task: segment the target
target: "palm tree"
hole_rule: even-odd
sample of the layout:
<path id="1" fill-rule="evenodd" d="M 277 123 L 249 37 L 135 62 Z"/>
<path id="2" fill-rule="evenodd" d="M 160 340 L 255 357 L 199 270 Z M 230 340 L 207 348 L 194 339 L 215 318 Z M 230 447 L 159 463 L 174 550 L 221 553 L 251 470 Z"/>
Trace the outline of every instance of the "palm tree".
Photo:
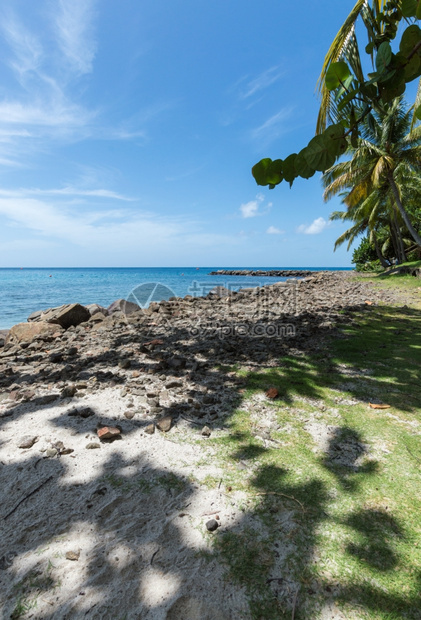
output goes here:
<path id="1" fill-rule="evenodd" d="M 320 94 L 321 100 L 316 129 L 316 133 L 320 134 L 325 130 L 327 121 L 330 117 L 332 102 L 331 94 L 325 85 L 325 80 L 328 69 L 331 64 L 340 60 L 344 60 L 348 62 L 352 69 L 356 78 L 360 82 L 364 82 L 364 79 L 358 45 L 355 33 L 355 26 L 358 19 L 362 19 L 368 31 L 379 34 L 379 26 L 377 20 L 378 16 L 385 9 L 386 0 L 372 0 L 371 7 L 368 0 L 358 0 L 335 37 L 325 57 L 320 76 L 317 81 L 317 87 Z"/>
<path id="2" fill-rule="evenodd" d="M 413 197 L 415 191 L 421 198 L 421 128 L 417 127 L 411 133 L 411 110 L 406 108 L 401 98 L 396 98 L 382 114 L 372 113 L 366 119 L 361 128 L 361 138 L 358 139 L 356 147 L 349 145 L 347 153 L 351 158 L 335 165 L 323 174 L 322 178 L 325 189 L 324 195 L 325 201 L 346 190 L 347 194 L 343 201 L 348 208 L 366 208 L 370 205 L 377 205 L 371 216 L 371 222 L 375 221 L 377 211 L 381 208 L 389 211 L 395 221 L 393 226 L 397 235 L 400 228 L 398 219 L 402 221 L 417 245 L 421 246 L 421 237 L 413 225 L 410 216 L 402 204 L 408 197 L 408 187 L 412 188 L 411 193 Z"/>

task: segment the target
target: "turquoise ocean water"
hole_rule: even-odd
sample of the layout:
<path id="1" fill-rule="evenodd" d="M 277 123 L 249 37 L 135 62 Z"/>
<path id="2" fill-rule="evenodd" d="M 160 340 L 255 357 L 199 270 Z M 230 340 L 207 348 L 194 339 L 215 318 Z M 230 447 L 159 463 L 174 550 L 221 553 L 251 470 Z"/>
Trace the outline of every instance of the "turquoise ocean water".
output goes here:
<path id="1" fill-rule="evenodd" d="M 191 268 L 7 268 L 0 269 L 0 329 L 7 329 L 19 322 L 25 321 L 32 312 L 69 303 L 77 302 L 84 304 L 97 303 L 106 307 L 119 298 L 127 299 L 132 291 L 140 291 L 140 298 L 142 305 L 147 305 L 145 297 L 142 293 L 142 285 L 158 283 L 161 287 L 148 287 L 155 292 L 154 300 L 158 301 L 157 297 L 166 298 L 171 294 L 176 296 L 195 295 L 206 295 L 213 287 L 222 285 L 234 290 L 277 282 L 286 278 L 258 277 L 240 277 L 210 276 L 209 273 L 217 269 L 241 269 L 236 267 L 203 267 L 199 269 Z M 283 269 L 282 267 L 276 268 L 249 267 L 244 269 Z M 297 268 L 316 271 L 324 268 Z M 337 269 L 326 269 L 333 271 Z"/>

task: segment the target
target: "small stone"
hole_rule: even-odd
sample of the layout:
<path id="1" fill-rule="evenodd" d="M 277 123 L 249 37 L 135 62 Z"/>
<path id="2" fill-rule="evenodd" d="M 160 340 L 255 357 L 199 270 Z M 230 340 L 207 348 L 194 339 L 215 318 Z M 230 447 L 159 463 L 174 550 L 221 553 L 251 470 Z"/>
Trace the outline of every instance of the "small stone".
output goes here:
<path id="1" fill-rule="evenodd" d="M 115 427 L 106 427 L 108 426 L 100 428 L 96 431 L 98 436 L 101 440 L 112 439 L 121 435 L 121 430 Z"/>
<path id="2" fill-rule="evenodd" d="M 276 399 L 279 395 L 279 393 L 277 389 L 273 387 L 271 388 L 269 388 L 266 392 L 266 397 L 270 399 Z"/>
<path id="3" fill-rule="evenodd" d="M 164 432 L 168 432 L 171 429 L 173 420 L 172 416 L 166 416 L 157 421 L 156 425 L 158 429 Z"/>
<path id="4" fill-rule="evenodd" d="M 64 449 L 60 450 L 60 455 L 68 455 L 74 452 L 74 449 L 70 448 L 62 448 Z"/>
<path id="5" fill-rule="evenodd" d="M 216 519 L 212 519 L 208 521 L 207 520 L 206 526 L 207 530 L 211 532 L 216 531 L 220 525 Z"/>
<path id="6" fill-rule="evenodd" d="M 71 561 L 78 561 L 80 556 L 80 550 L 76 551 L 67 551 L 65 555 L 66 559 L 70 560 Z"/>
<path id="7" fill-rule="evenodd" d="M 58 450 L 55 448 L 48 448 L 45 452 L 45 453 L 48 458 L 52 458 L 56 456 L 58 454 Z"/>
<path id="8" fill-rule="evenodd" d="M 91 442 L 86 445 L 86 449 L 98 449 L 100 448 L 100 444 L 99 443 Z"/>
<path id="9" fill-rule="evenodd" d="M 122 369 L 126 369 L 130 368 L 131 364 L 131 361 L 128 359 L 123 359 L 118 362 L 119 367 Z"/>
<path id="10" fill-rule="evenodd" d="M 61 398 L 70 398 L 74 396 L 77 390 L 76 386 L 74 385 L 68 385 L 66 386 L 65 386 L 60 395 Z"/>
<path id="11" fill-rule="evenodd" d="M 202 436 L 206 437 L 210 437 L 211 433 L 211 429 L 207 426 L 204 426 L 201 432 Z"/>
<path id="12" fill-rule="evenodd" d="M 31 448 L 38 439 L 38 437 L 36 436 L 26 436 L 21 439 L 19 444 L 18 445 L 19 448 L 23 449 L 27 449 Z"/>
<path id="13" fill-rule="evenodd" d="M 155 430 L 155 426 L 152 422 L 152 424 L 147 425 L 144 430 L 144 432 L 151 435 L 154 434 Z"/>
<path id="14" fill-rule="evenodd" d="M 135 415 L 135 411 L 131 410 L 126 410 L 124 414 L 125 418 L 129 419 L 129 420 L 133 419 Z"/>
<path id="15" fill-rule="evenodd" d="M 133 371 L 132 372 L 132 376 L 133 378 L 137 378 L 141 376 L 141 375 L 140 371 L 136 370 L 135 370 Z"/>

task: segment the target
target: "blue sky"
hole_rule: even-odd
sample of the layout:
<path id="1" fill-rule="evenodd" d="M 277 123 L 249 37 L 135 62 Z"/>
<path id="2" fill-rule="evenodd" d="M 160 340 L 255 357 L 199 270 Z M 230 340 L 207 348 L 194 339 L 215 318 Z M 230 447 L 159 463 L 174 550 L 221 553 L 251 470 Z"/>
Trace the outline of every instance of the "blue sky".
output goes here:
<path id="1" fill-rule="evenodd" d="M 0 9 L 0 266 L 350 266 L 351 253 L 332 247 L 345 226 L 328 222 L 329 213 L 339 207 L 339 201 L 324 204 L 319 175 L 307 181 L 298 179 L 291 190 L 285 183 L 272 191 L 257 186 L 250 173 L 251 166 L 263 157 L 283 157 L 305 146 L 314 133 L 318 104 L 314 88 L 326 50 L 354 2 L 327 0 L 299 5 L 279 0 L 262 3 L 232 0 L 157 0 L 148 3 L 141 0 L 3 0 Z"/>

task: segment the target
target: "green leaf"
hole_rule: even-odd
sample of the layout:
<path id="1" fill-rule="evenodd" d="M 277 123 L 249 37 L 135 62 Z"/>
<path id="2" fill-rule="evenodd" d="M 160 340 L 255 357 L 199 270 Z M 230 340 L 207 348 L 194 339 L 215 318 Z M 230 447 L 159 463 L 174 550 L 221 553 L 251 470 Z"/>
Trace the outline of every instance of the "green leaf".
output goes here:
<path id="1" fill-rule="evenodd" d="M 375 43 L 371 42 L 370 43 L 366 45 L 365 50 L 367 54 L 371 55 L 373 53 L 374 49 L 374 44 Z"/>
<path id="2" fill-rule="evenodd" d="M 392 50 L 389 42 L 383 42 L 380 46 L 377 51 L 376 58 L 376 68 L 379 73 L 385 72 L 392 59 Z"/>
<path id="3" fill-rule="evenodd" d="M 390 80 L 379 85 L 379 89 L 381 98 L 384 103 L 388 103 L 397 97 L 401 96 L 405 92 L 406 86 L 404 72 L 403 70 L 398 72 L 394 78 Z"/>
<path id="4" fill-rule="evenodd" d="M 267 172 L 269 167 L 272 162 L 271 158 L 265 158 L 253 166 L 252 170 L 252 174 L 255 179 L 257 184 L 264 186 L 269 184 L 269 181 L 267 179 Z"/>
<path id="5" fill-rule="evenodd" d="M 290 155 L 284 160 L 283 165 L 283 175 L 285 180 L 292 186 L 293 182 L 297 176 L 297 173 L 295 167 L 295 162 L 297 155 L 295 153 Z"/>
<path id="6" fill-rule="evenodd" d="M 403 17 L 407 18 L 416 16 L 417 4 L 417 0 L 402 0 L 401 5 L 401 9 Z"/>
<path id="7" fill-rule="evenodd" d="M 339 123 L 329 126 L 322 135 L 329 153 L 335 157 L 339 156 L 346 148 L 346 140 L 344 140 L 344 128 L 342 124 Z"/>
<path id="8" fill-rule="evenodd" d="M 305 158 L 304 153 L 305 149 L 302 149 L 298 154 L 295 159 L 294 165 L 297 175 L 303 178 L 308 179 L 312 177 L 315 173 L 315 169 L 311 168 L 308 164 Z"/>
<path id="9" fill-rule="evenodd" d="M 303 151 L 304 157 L 309 167 L 317 171 L 321 171 L 323 172 L 329 168 L 335 163 L 336 157 L 330 153 L 325 142 L 325 138 L 323 134 L 314 137 Z"/>
<path id="10" fill-rule="evenodd" d="M 410 26 L 403 32 L 399 48 L 401 53 L 408 57 L 410 53 L 414 50 L 415 46 L 421 42 L 421 30 L 418 25 L 414 24 Z"/>
<path id="11" fill-rule="evenodd" d="M 421 60 L 419 56 L 415 53 L 410 59 L 404 67 L 404 71 L 405 81 L 409 82 L 413 80 L 421 74 Z"/>
<path id="12" fill-rule="evenodd" d="M 268 167 L 266 173 L 266 180 L 269 184 L 274 186 L 282 182 L 283 178 L 283 174 L 282 170 L 283 166 L 283 160 L 278 159 L 271 162 Z"/>
<path id="13" fill-rule="evenodd" d="M 421 120 L 421 105 L 419 105 L 415 110 L 415 115 L 418 120 Z"/>
<path id="14" fill-rule="evenodd" d="M 325 84 L 326 88 L 330 91 L 335 89 L 348 78 L 351 74 L 350 70 L 347 64 L 343 61 L 339 61 L 331 64 L 328 69 L 326 73 Z"/>
<path id="15" fill-rule="evenodd" d="M 341 99 L 337 106 L 338 110 L 339 111 L 344 110 L 342 109 L 352 101 L 359 91 L 358 89 L 354 89 L 351 91 Z"/>

